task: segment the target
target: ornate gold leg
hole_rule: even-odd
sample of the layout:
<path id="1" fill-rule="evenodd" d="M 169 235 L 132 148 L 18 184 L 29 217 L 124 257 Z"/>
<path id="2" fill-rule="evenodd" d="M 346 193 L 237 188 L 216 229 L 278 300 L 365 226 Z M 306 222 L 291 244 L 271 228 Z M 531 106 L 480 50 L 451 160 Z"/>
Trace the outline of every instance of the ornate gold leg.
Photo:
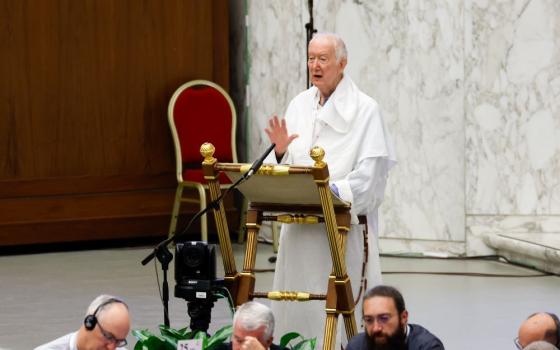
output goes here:
<path id="1" fill-rule="evenodd" d="M 253 272 L 255 266 L 257 247 L 257 236 L 262 220 L 262 214 L 255 210 L 247 210 L 247 240 L 244 260 L 243 271 L 240 275 L 240 282 L 239 291 L 236 302 L 236 307 L 251 299 L 251 296 L 254 290 L 255 277 Z"/>
<path id="2" fill-rule="evenodd" d="M 343 314 L 345 329 L 348 340 L 357 334 L 357 329 L 356 320 L 353 313 L 349 314 Z"/>
<path id="3" fill-rule="evenodd" d="M 323 344 L 323 350 L 334 350 L 336 339 L 337 316 L 336 312 L 328 312 L 326 319 L 324 335 Z"/>

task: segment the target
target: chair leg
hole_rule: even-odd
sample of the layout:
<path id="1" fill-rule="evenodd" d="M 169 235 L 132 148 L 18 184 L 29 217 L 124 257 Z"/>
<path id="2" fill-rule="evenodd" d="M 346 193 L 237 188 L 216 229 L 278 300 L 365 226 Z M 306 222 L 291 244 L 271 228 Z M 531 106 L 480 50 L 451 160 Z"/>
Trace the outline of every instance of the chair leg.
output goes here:
<path id="1" fill-rule="evenodd" d="M 182 194 L 183 190 L 183 186 L 182 184 L 178 184 L 176 191 L 174 204 L 173 206 L 170 225 L 168 233 L 168 237 L 170 237 L 175 233 L 180 209 Z"/>

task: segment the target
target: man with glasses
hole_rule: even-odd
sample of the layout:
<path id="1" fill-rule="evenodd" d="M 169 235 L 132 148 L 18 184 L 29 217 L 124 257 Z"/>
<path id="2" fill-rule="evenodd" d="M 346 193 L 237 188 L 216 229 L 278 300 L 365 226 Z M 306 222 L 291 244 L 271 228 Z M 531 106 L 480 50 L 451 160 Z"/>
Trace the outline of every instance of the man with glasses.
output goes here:
<path id="1" fill-rule="evenodd" d="M 408 313 L 406 309 L 404 300 L 400 292 L 393 287 L 383 285 L 379 285 L 368 291 L 365 295 L 363 301 L 363 321 L 365 328 L 365 332 L 359 334 L 352 338 L 348 344 L 346 350 L 372 350 L 376 349 L 391 350 L 444 350 L 443 344 L 437 337 L 421 326 L 416 324 L 408 324 Z"/>
<path id="2" fill-rule="evenodd" d="M 83 323 L 77 332 L 70 333 L 53 341 L 38 347 L 34 350 L 88 350 L 103 349 L 107 350 L 122 349 L 127 345 L 126 338 L 130 330 L 130 319 L 127 305 L 122 299 L 108 295 L 99 295 L 89 306 Z"/>
<path id="3" fill-rule="evenodd" d="M 521 325 L 518 332 L 518 336 L 515 340 L 515 344 L 518 349 L 525 349 L 526 346 L 533 342 L 540 341 L 545 341 L 556 346 L 556 347 L 560 346 L 560 320 L 556 314 L 544 312 L 541 312 L 530 315 Z"/>

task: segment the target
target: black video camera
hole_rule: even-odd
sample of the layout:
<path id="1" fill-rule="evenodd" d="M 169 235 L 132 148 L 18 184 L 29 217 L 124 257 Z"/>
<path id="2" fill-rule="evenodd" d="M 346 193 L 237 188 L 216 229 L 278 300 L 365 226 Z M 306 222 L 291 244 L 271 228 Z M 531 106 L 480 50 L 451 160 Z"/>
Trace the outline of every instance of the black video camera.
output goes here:
<path id="1" fill-rule="evenodd" d="M 175 291 L 175 296 L 190 301 L 206 300 L 213 299 L 213 290 L 221 284 L 216 278 L 216 260 L 215 245 L 200 241 L 190 241 L 192 242 L 177 243 L 175 255 L 175 278 L 176 282 Z"/>
<path id="2" fill-rule="evenodd" d="M 187 300 L 188 312 L 191 320 L 190 325 L 191 330 L 196 331 L 202 331 L 206 333 L 209 327 L 211 316 L 211 310 L 217 298 L 216 291 L 223 287 L 223 279 L 220 280 L 216 279 L 216 260 L 215 245 L 200 241 L 192 241 L 176 244 L 175 261 L 175 277 L 176 281 L 175 292 L 175 296 Z"/>

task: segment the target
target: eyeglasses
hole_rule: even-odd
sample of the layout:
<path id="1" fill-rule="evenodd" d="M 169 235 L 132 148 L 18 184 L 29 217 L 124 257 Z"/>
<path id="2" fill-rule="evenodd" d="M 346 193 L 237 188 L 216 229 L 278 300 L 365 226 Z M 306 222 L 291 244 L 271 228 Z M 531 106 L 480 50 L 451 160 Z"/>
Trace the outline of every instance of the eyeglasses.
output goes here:
<path id="1" fill-rule="evenodd" d="M 363 322 L 367 325 L 369 326 L 373 325 L 376 321 L 379 325 L 383 326 L 387 324 L 393 316 L 390 314 L 380 314 L 382 315 L 375 316 L 371 316 L 367 315 L 362 317 Z"/>
<path id="2" fill-rule="evenodd" d="M 519 342 L 519 338 L 517 336 L 514 340 L 514 343 L 517 349 L 522 350 L 523 348 Z"/>
<path id="3" fill-rule="evenodd" d="M 102 334 L 107 341 L 114 344 L 118 347 L 122 347 L 127 345 L 127 340 L 125 339 L 118 339 L 111 333 L 107 331 L 103 328 L 99 322 L 97 322 L 97 324 Z"/>

